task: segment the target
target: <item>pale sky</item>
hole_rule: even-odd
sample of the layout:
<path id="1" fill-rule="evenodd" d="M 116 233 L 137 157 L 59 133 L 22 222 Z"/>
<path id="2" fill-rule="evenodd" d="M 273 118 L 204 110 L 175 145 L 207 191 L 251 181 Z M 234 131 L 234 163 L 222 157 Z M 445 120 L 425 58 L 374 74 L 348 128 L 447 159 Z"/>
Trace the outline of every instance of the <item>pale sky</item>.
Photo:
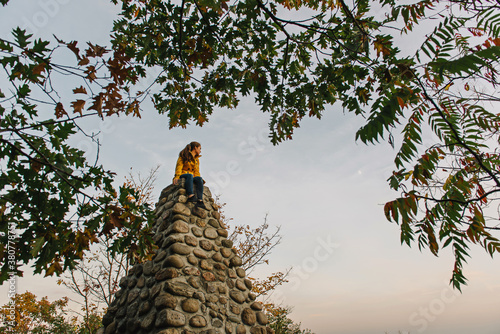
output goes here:
<path id="1" fill-rule="evenodd" d="M 400 245 L 398 226 L 386 220 L 383 213 L 383 204 L 398 195 L 389 189 L 386 179 L 392 174 L 395 151 L 386 142 L 372 147 L 354 142 L 355 132 L 363 122 L 352 115 L 344 115 L 339 107 L 330 107 L 321 120 L 305 119 L 291 141 L 273 147 L 267 140 L 269 118 L 248 98 L 234 110 L 217 110 L 204 127 L 168 130 L 168 120 L 146 104 L 141 119 L 111 117 L 105 124 L 89 120 L 88 128 L 102 131 L 101 161 L 105 167 L 118 173 L 120 181 L 130 168 L 145 175 L 152 166 L 161 165 L 155 196 L 170 183 L 178 153 L 188 142 L 195 140 L 202 144 L 201 173 L 213 193 L 221 195 L 221 200 L 226 203 L 225 212 L 235 223 L 256 226 L 262 223 L 267 213 L 269 225 L 281 225 L 283 240 L 270 257 L 270 264 L 255 271 L 252 276 L 263 275 L 293 267 L 288 284 L 277 290 L 273 297 L 275 301 L 295 307 L 290 318 L 318 334 L 366 334 L 383 333 L 468 334 L 498 334 L 500 329 L 500 268 L 498 259 L 492 259 L 480 247 L 472 247 L 470 259 L 463 270 L 470 282 L 459 295 L 448 284 L 454 262 L 448 248 L 437 258 L 425 251 Z M 29 1 L 11 0 L 12 4 L 0 9 L 1 33 L 4 38 L 10 27 L 19 25 L 34 29 L 39 37 L 50 38 L 54 33 L 63 40 L 97 41 L 105 45 L 117 9 L 107 0 L 49 0 Z M 18 280 L 18 292 L 31 291 L 39 297 L 46 296 L 54 300 L 70 294 L 69 290 L 55 283 L 56 279 L 30 275 L 27 270 L 25 277 Z M 2 306 L 7 300 L 7 288 L 4 284 L 0 289 L 0 302 Z M 81 137 L 74 141 L 83 148 L 88 144 Z"/>

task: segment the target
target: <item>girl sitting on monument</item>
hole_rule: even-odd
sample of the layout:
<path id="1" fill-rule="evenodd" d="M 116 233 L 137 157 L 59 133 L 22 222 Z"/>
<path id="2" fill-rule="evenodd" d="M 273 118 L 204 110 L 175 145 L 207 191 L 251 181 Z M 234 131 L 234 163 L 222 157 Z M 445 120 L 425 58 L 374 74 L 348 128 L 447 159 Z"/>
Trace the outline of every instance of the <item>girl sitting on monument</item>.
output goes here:
<path id="1" fill-rule="evenodd" d="M 185 186 L 189 202 L 196 202 L 196 206 L 203 208 L 205 208 L 203 201 L 203 188 L 204 182 L 199 171 L 199 157 L 201 157 L 201 144 L 193 141 L 189 144 L 179 153 L 179 157 L 176 164 L 175 173 L 173 182 L 176 186 L 179 182 L 180 178 L 185 178 Z M 195 189 L 195 193 L 193 190 L 193 184 Z"/>

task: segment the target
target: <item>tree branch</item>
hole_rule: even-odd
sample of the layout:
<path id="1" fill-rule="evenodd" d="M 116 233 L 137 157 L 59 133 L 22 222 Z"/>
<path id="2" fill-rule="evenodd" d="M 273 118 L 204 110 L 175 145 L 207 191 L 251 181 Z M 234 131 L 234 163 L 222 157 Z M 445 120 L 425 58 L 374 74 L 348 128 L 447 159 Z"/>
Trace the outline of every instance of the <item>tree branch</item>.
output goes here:
<path id="1" fill-rule="evenodd" d="M 456 129 L 446 117 L 444 113 L 434 100 L 434 99 L 429 96 L 425 87 L 422 83 L 419 77 L 414 72 L 414 75 L 422 89 L 424 95 L 427 100 L 432 104 L 439 114 L 443 120 L 448 126 L 452 132 L 454 137 L 458 144 L 464 148 L 473 155 L 478 164 L 484 172 L 488 174 L 494 181 L 497 187 L 500 188 L 500 181 L 493 172 L 484 165 L 480 156 L 468 145 L 461 139 Z"/>

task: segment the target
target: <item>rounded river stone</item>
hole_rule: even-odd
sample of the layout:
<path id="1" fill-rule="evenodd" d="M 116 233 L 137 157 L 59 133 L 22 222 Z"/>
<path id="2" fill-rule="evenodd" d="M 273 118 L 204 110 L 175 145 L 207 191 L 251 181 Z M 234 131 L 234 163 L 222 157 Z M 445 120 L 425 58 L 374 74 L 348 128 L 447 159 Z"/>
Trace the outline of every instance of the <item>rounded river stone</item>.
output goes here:
<path id="1" fill-rule="evenodd" d="M 182 271 L 187 275 L 196 275 L 194 276 L 200 275 L 200 270 L 198 268 L 194 267 L 187 267 Z"/>
<path id="2" fill-rule="evenodd" d="M 204 327 L 207 325 L 207 321 L 206 320 L 203 316 L 199 315 L 196 315 L 190 319 L 189 323 L 192 327 L 199 328 Z"/>
<path id="3" fill-rule="evenodd" d="M 268 323 L 268 319 L 265 313 L 258 311 L 260 312 L 256 312 L 256 318 L 259 324 L 264 325 L 266 325 Z"/>
<path id="4" fill-rule="evenodd" d="M 190 313 L 196 313 L 199 309 L 199 301 L 195 299 L 191 298 L 188 298 L 183 301 L 181 305 L 183 310 L 184 311 Z"/>
<path id="5" fill-rule="evenodd" d="M 247 308 L 243 310 L 241 316 L 243 323 L 248 324 L 246 325 L 253 326 L 256 322 L 257 320 L 255 312 L 249 308 Z"/>
<path id="6" fill-rule="evenodd" d="M 228 231 L 225 229 L 217 229 L 217 233 L 222 237 L 227 238 L 228 236 Z"/>
<path id="7" fill-rule="evenodd" d="M 208 257 L 206 253 L 203 250 L 196 248 L 193 251 L 193 253 L 196 257 L 204 259 L 207 259 Z"/>
<path id="8" fill-rule="evenodd" d="M 214 268 L 212 264 L 211 264 L 206 260 L 201 260 L 200 262 L 200 266 L 202 269 L 211 271 Z"/>
<path id="9" fill-rule="evenodd" d="M 216 229 L 211 227 L 207 228 L 206 228 L 204 232 L 204 236 L 208 239 L 213 239 L 217 238 L 218 234 Z"/>
<path id="10" fill-rule="evenodd" d="M 213 245 L 210 241 L 206 240 L 200 240 L 199 243 L 200 247 L 205 250 L 208 251 L 212 250 L 213 249 Z"/>
<path id="11" fill-rule="evenodd" d="M 212 282 L 210 281 L 215 281 L 216 279 L 215 275 L 213 273 L 209 272 L 206 272 L 202 274 L 203 278 L 207 281 Z"/>
<path id="12" fill-rule="evenodd" d="M 189 227 L 187 223 L 181 220 L 176 220 L 171 226 L 171 231 L 177 233 L 188 233 L 189 231 Z"/>
<path id="13" fill-rule="evenodd" d="M 178 277 L 178 274 L 176 270 L 172 268 L 163 268 L 156 273 L 155 278 L 158 281 L 162 281 L 166 279 L 170 279 L 173 278 Z"/>
<path id="14" fill-rule="evenodd" d="M 170 251 L 177 254 L 183 255 L 187 255 L 191 253 L 191 247 L 187 245 L 179 243 L 175 243 L 170 247 Z"/>
<path id="15" fill-rule="evenodd" d="M 155 307 L 158 309 L 169 308 L 173 309 L 176 307 L 177 303 L 177 299 L 173 296 L 169 294 L 163 293 L 165 294 L 160 294 L 155 300 Z"/>
<path id="16" fill-rule="evenodd" d="M 196 237 L 200 237 L 203 235 L 203 231 L 200 228 L 196 227 L 192 227 L 191 230 L 194 236 L 195 235 Z"/>
<path id="17" fill-rule="evenodd" d="M 235 301 L 240 304 L 244 302 L 246 298 L 245 298 L 244 294 L 241 291 L 233 290 L 229 292 L 231 298 Z"/>
<path id="18" fill-rule="evenodd" d="M 242 278 L 246 277 L 245 276 L 245 270 L 241 268 L 237 268 L 236 271 L 237 275 Z"/>
<path id="19" fill-rule="evenodd" d="M 235 255 L 232 259 L 231 257 L 230 264 L 230 266 L 234 267 L 238 267 L 242 265 L 242 261 L 240 257 Z"/>
<path id="20" fill-rule="evenodd" d="M 194 237 L 190 235 L 185 235 L 184 242 L 185 240 L 185 243 L 191 246 L 197 246 L 197 239 Z"/>
<path id="21" fill-rule="evenodd" d="M 173 210 L 174 214 L 179 214 L 187 216 L 189 216 L 191 212 L 190 212 L 189 208 L 185 205 L 181 203 L 176 203 L 173 207 L 172 212 Z"/>
<path id="22" fill-rule="evenodd" d="M 177 255 L 171 255 L 167 257 L 164 263 L 164 267 L 169 267 L 169 266 L 177 268 L 182 268 L 184 265 L 183 258 Z"/>
<path id="23" fill-rule="evenodd" d="M 158 313 L 155 325 L 158 327 L 170 326 L 177 327 L 184 326 L 186 323 L 186 318 L 184 314 L 180 312 L 168 309 L 164 309 Z"/>

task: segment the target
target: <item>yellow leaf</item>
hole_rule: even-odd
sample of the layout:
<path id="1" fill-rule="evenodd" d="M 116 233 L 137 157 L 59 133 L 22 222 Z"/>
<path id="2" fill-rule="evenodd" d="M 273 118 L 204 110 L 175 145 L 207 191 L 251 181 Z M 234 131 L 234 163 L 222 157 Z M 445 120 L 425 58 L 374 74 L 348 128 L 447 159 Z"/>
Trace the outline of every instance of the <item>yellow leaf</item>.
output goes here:
<path id="1" fill-rule="evenodd" d="M 46 272 L 45 276 L 52 276 L 54 273 L 59 274 L 62 272 L 62 267 L 60 263 L 58 262 L 53 262 L 50 267 L 46 270 Z"/>

